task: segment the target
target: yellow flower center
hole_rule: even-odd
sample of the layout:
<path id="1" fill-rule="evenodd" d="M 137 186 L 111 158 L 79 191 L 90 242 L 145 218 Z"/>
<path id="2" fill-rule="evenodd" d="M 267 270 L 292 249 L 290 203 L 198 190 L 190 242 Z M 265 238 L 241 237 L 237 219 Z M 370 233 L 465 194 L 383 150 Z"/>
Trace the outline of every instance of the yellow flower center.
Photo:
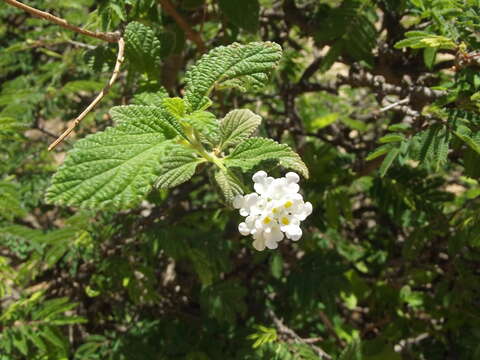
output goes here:
<path id="1" fill-rule="evenodd" d="M 285 225 L 289 225 L 290 222 L 288 218 L 284 217 L 281 219 L 281 222 Z"/>
<path id="2" fill-rule="evenodd" d="M 277 208 L 273 208 L 272 211 L 273 214 L 275 214 L 279 211 L 278 210 Z"/>
<path id="3" fill-rule="evenodd" d="M 266 216 L 263 221 L 266 225 L 267 224 L 271 222 L 271 218 L 267 216 L 267 218 Z"/>
<path id="4" fill-rule="evenodd" d="M 291 207 L 293 204 L 291 201 L 287 201 L 286 203 L 285 201 L 284 207 L 287 208 Z"/>

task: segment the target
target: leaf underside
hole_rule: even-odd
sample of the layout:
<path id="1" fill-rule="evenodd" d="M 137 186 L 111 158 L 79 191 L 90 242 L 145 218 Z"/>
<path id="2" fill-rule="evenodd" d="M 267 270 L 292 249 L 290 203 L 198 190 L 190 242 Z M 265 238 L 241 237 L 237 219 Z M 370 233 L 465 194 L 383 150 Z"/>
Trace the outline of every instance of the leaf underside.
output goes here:
<path id="1" fill-rule="evenodd" d="M 243 194 L 242 186 L 240 184 L 238 178 L 230 171 L 226 171 L 219 170 L 215 172 L 215 179 L 223 194 L 227 203 L 232 203 L 235 196 Z"/>
<path id="2" fill-rule="evenodd" d="M 261 123 L 261 117 L 255 114 L 251 111 L 247 109 L 242 110 L 234 110 L 228 113 L 221 122 L 220 129 L 222 141 L 220 147 L 221 149 L 236 145 L 249 138 Z"/>

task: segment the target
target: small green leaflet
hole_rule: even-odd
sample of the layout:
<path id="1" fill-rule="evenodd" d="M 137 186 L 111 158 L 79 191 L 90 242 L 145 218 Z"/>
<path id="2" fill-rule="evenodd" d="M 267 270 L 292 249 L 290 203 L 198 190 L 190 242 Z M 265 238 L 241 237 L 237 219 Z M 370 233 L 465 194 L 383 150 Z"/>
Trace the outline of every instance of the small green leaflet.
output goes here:
<path id="1" fill-rule="evenodd" d="M 262 120 L 260 116 L 247 109 L 242 110 L 234 110 L 230 112 L 221 120 L 220 127 L 221 139 L 220 148 L 221 150 L 230 146 L 234 146 L 250 137 L 260 124 Z"/>
<path id="2" fill-rule="evenodd" d="M 390 133 L 380 138 L 378 141 L 383 144 L 391 143 L 400 142 L 405 139 L 405 136 L 403 134 L 399 133 Z"/>
<path id="3" fill-rule="evenodd" d="M 299 156 L 287 145 L 278 143 L 271 139 L 254 137 L 247 140 L 238 145 L 225 159 L 225 165 L 228 167 L 235 167 L 240 168 L 245 171 L 249 171 L 264 161 L 277 161 L 282 167 L 297 171 L 306 178 L 309 176 L 308 169 Z"/>
<path id="4" fill-rule="evenodd" d="M 194 175 L 197 165 L 202 162 L 202 159 L 198 158 L 193 151 L 180 144 L 171 143 L 163 147 L 164 154 L 161 157 L 161 164 L 160 175 L 156 181 L 156 187 L 163 189 L 174 187 L 187 181 Z"/>
<path id="5" fill-rule="evenodd" d="M 208 102 L 206 98 L 215 86 L 222 87 L 233 87 L 244 91 L 248 88 L 258 89 L 264 86 L 268 79 L 268 73 L 276 67 L 282 55 L 281 47 L 277 44 L 272 42 L 254 42 L 244 45 L 234 43 L 228 46 L 221 46 L 212 50 L 201 58 L 187 73 L 185 78 L 186 80 L 185 99 L 191 112 L 198 110 Z"/>
<path id="6" fill-rule="evenodd" d="M 183 118 L 182 117 L 182 122 L 193 128 L 197 134 L 200 140 L 203 144 L 207 144 L 213 147 L 217 145 L 220 140 L 220 131 L 219 122 L 216 118 L 214 114 L 206 111 L 196 111 Z"/>
<path id="7" fill-rule="evenodd" d="M 456 131 L 454 131 L 454 134 L 464 142 L 473 150 L 479 154 L 480 154 L 480 131 L 475 134 L 474 134 L 471 129 L 463 125 L 461 125 L 457 127 Z"/>
<path id="8" fill-rule="evenodd" d="M 455 50 L 457 47 L 456 43 L 451 39 L 444 36 L 441 36 L 422 31 L 410 31 L 405 33 L 406 38 L 400 41 L 395 44 L 395 48 L 400 49 L 400 48 L 409 47 L 414 49 L 425 48 L 433 48 Z"/>
<path id="9" fill-rule="evenodd" d="M 383 177 L 385 176 L 388 170 L 392 165 L 395 159 L 396 159 L 400 152 L 399 148 L 392 148 L 388 153 L 382 163 L 380 167 L 380 176 Z"/>
<path id="10" fill-rule="evenodd" d="M 160 174 L 161 164 L 161 157 L 164 153 L 164 149 L 170 142 L 165 140 L 174 138 L 178 133 L 172 119 L 167 120 L 164 112 L 154 107 L 130 106 L 112 108 L 111 115 L 121 124 L 89 136 L 77 142 L 74 147 L 68 154 L 65 162 L 53 177 L 51 186 L 47 191 L 46 197 L 49 202 L 59 204 L 79 206 L 87 208 L 104 208 L 108 207 L 118 210 L 136 206 L 149 192 Z"/>
<path id="11" fill-rule="evenodd" d="M 200 300 L 200 305 L 203 311 L 220 322 L 226 322 L 234 325 L 237 316 L 244 315 L 246 311 L 245 298 L 247 290 L 237 282 L 233 280 L 227 280 L 225 281 L 217 282 L 209 286 L 202 288 Z"/>
<path id="12" fill-rule="evenodd" d="M 369 154 L 365 160 L 368 161 L 374 160 L 375 159 L 379 157 L 388 153 L 393 147 L 391 144 L 386 144 L 388 145 L 383 145 L 374 150 L 373 152 Z"/>
<path id="13" fill-rule="evenodd" d="M 338 360 L 362 360 L 363 356 L 362 355 L 362 345 L 360 341 L 359 340 L 355 340 L 349 344 L 348 345 L 342 352 L 339 357 Z"/>
<path id="14" fill-rule="evenodd" d="M 183 100 L 181 98 L 177 97 L 172 97 L 174 98 L 165 98 L 163 101 L 163 105 L 169 112 L 171 114 L 177 118 L 178 118 L 182 117 L 185 113 L 185 104 Z"/>

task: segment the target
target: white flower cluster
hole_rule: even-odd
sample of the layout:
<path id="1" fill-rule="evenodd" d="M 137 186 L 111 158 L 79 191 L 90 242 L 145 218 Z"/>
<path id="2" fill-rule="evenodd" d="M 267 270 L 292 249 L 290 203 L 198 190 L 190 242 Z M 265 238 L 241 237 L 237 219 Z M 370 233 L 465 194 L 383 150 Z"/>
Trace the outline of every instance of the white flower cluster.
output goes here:
<path id="1" fill-rule="evenodd" d="M 274 249 L 278 247 L 278 242 L 284 239 L 284 234 L 289 239 L 296 241 L 300 239 L 302 235 L 302 231 L 299 224 L 308 217 L 312 212 L 312 204 L 309 202 L 304 202 L 302 195 L 297 192 L 300 190 L 298 183 L 300 179 L 296 173 L 292 172 L 287 173 L 285 177 L 277 178 L 269 177 L 265 171 L 258 171 L 253 175 L 254 187 L 256 192 L 248 194 L 244 196 L 238 195 L 234 200 L 233 204 L 235 208 L 240 209 L 240 215 L 246 217 L 245 222 L 240 223 L 238 227 L 241 234 L 246 236 L 251 234 L 254 240 L 253 244 L 254 248 L 260 251 L 264 250 L 265 248 Z"/>

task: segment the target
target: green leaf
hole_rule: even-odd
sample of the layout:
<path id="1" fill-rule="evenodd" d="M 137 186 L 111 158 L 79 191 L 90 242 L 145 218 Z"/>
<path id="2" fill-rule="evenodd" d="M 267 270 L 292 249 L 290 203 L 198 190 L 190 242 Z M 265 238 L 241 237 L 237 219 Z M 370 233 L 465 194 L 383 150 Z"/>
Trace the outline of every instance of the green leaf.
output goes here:
<path id="1" fill-rule="evenodd" d="M 182 99 L 178 97 L 173 97 L 175 98 L 165 98 L 163 101 L 163 105 L 167 110 L 170 114 L 177 118 L 181 118 L 185 113 L 185 104 L 183 100 Z"/>
<path id="2" fill-rule="evenodd" d="M 264 86 L 268 79 L 268 73 L 276 67 L 282 55 L 281 47 L 277 44 L 272 42 L 255 42 L 244 45 L 234 43 L 228 46 L 221 46 L 212 50 L 201 58 L 196 65 L 191 68 L 187 73 L 185 78 L 186 84 L 185 99 L 189 106 L 189 113 L 201 108 L 208 100 L 209 93 L 216 87 L 233 87 L 244 91 L 248 88 L 257 89 Z"/>
<path id="3" fill-rule="evenodd" d="M 130 123 L 134 120 L 136 120 L 147 123 L 148 122 L 158 122 L 164 129 L 166 136 L 170 138 L 176 135 L 180 135 L 186 139 L 186 136 L 180 123 L 176 120 L 174 116 L 162 109 L 155 106 L 127 105 L 129 106 L 118 106 L 114 107 L 109 111 L 114 121 L 118 124 Z"/>
<path id="4" fill-rule="evenodd" d="M 25 333 L 27 337 L 37 348 L 40 352 L 44 352 L 47 350 L 45 342 L 42 340 L 38 333 L 36 329 L 29 328 L 25 330 Z"/>
<path id="5" fill-rule="evenodd" d="M 351 343 L 343 350 L 338 359 L 339 360 L 362 360 L 363 356 L 362 355 L 361 342 L 358 340 L 356 340 Z"/>
<path id="6" fill-rule="evenodd" d="M 74 92 L 85 91 L 95 92 L 99 91 L 104 87 L 104 83 L 99 81 L 87 80 L 77 80 L 73 81 L 67 82 L 61 90 L 62 95 L 63 94 L 70 94 Z"/>
<path id="7" fill-rule="evenodd" d="M 4 218 L 10 221 L 16 216 L 20 217 L 25 215 L 26 213 L 22 207 L 20 198 L 19 187 L 15 183 L 6 181 L 0 181 L 0 219 Z"/>
<path id="8" fill-rule="evenodd" d="M 405 139 L 405 136 L 403 134 L 395 133 L 391 133 L 393 134 L 388 134 L 384 136 L 379 139 L 379 142 L 383 144 L 389 143 L 400 142 Z"/>
<path id="9" fill-rule="evenodd" d="M 454 133 L 454 134 L 459 138 L 473 150 L 479 154 L 480 154 L 480 140 L 477 136 L 473 137 L 472 136 L 472 131 L 467 127 L 463 125 L 460 125 Z"/>
<path id="10" fill-rule="evenodd" d="M 78 305 L 75 303 L 70 303 L 68 298 L 64 297 L 60 297 L 62 298 L 57 298 L 45 301 L 43 304 L 43 308 L 35 313 L 33 316 L 33 320 L 47 319 L 51 318 L 58 314 L 63 313 L 76 307 Z"/>
<path id="11" fill-rule="evenodd" d="M 231 170 L 227 171 L 219 170 L 215 172 L 215 179 L 227 203 L 232 203 L 236 195 L 242 195 L 243 191 L 241 182 L 238 178 Z"/>
<path id="12" fill-rule="evenodd" d="M 360 131 L 364 131 L 367 129 L 367 125 L 363 122 L 358 120 L 353 119 L 349 117 L 343 117 L 339 119 L 341 120 L 340 121 L 350 128 L 356 130 Z"/>
<path id="13" fill-rule="evenodd" d="M 172 119 L 168 120 L 165 113 L 153 107 L 129 106 L 112 108 L 112 116 L 121 123 L 115 127 L 108 128 L 104 131 L 91 135 L 77 142 L 72 150 L 68 154 L 65 162 L 53 177 L 51 186 L 47 191 L 46 197 L 49 202 L 65 205 L 73 205 L 88 208 L 104 208 L 123 209 L 135 206 L 148 194 L 160 174 L 161 164 L 160 156 L 164 154 L 164 148 L 168 143 L 164 141 L 177 136 L 176 126 L 172 125 Z"/>
<path id="14" fill-rule="evenodd" d="M 189 249 L 189 257 L 202 284 L 202 285 L 207 286 L 212 284 L 214 277 L 214 272 L 212 268 L 212 264 L 206 253 L 198 249 Z"/>
<path id="15" fill-rule="evenodd" d="M 370 161 L 383 155 L 387 154 L 392 148 L 392 146 L 390 145 L 383 145 L 379 147 L 376 150 L 369 154 L 365 160 L 368 161 Z"/>
<path id="16" fill-rule="evenodd" d="M 182 119 L 183 123 L 188 125 L 192 127 L 197 134 L 199 138 L 202 143 L 210 145 L 212 147 L 216 146 L 220 140 L 220 125 L 214 114 L 206 111 L 196 111 L 185 117 Z"/>
<path id="17" fill-rule="evenodd" d="M 56 318 L 53 320 L 49 321 L 49 324 L 57 326 L 69 325 L 76 324 L 86 323 L 87 321 L 88 320 L 84 318 L 79 316 L 63 316 L 65 317 L 60 317 Z"/>
<path id="18" fill-rule="evenodd" d="M 138 22 L 132 22 L 127 25 L 124 33 L 126 58 L 129 62 L 130 66 L 139 72 L 148 74 L 153 79 L 158 77 L 160 68 L 160 60 L 161 45 L 153 30 L 149 27 Z"/>
<path id="19" fill-rule="evenodd" d="M 380 176 L 383 177 L 391 166 L 399 154 L 400 150 L 397 148 L 393 148 L 387 155 L 383 161 L 381 166 L 380 167 Z"/>
<path id="20" fill-rule="evenodd" d="M 194 175 L 197 165 L 203 160 L 196 156 L 193 150 L 179 144 L 172 143 L 167 145 L 163 149 L 163 154 L 161 157 L 161 167 L 159 172 L 160 174 L 156 181 L 157 187 L 161 189 L 167 189 L 176 186 L 189 180 Z"/>
<path id="21" fill-rule="evenodd" d="M 168 97 L 167 91 L 162 87 L 159 91 L 153 92 L 142 92 L 134 95 L 132 102 L 132 104 L 141 105 L 163 107 L 164 103 L 163 104 L 164 99 Z"/>
<path id="22" fill-rule="evenodd" d="M 330 69 L 337 60 L 342 53 L 344 45 L 342 41 L 340 41 L 335 44 L 331 46 L 327 53 L 323 59 L 321 64 L 319 68 L 319 71 L 323 73 Z"/>
<path id="23" fill-rule="evenodd" d="M 355 0 L 342 1 L 340 5 L 335 7 L 319 11 L 317 17 L 322 19 L 316 24 L 314 37 L 318 45 L 329 45 L 330 49 L 324 58 L 320 67 L 320 71 L 324 72 L 330 68 L 341 55 L 346 55 L 358 61 L 365 61 L 370 64 L 373 61 L 372 50 L 376 45 L 378 37 L 374 22 L 374 8 L 371 1 Z"/>
<path id="24" fill-rule="evenodd" d="M 245 171 L 249 171 L 264 161 L 276 161 L 283 167 L 297 171 L 306 178 L 309 176 L 308 169 L 298 154 L 297 154 L 287 145 L 278 143 L 273 140 L 265 138 L 257 138 L 251 138 L 238 145 L 225 159 L 225 165 L 228 167 L 238 167 Z"/>
<path id="25" fill-rule="evenodd" d="M 333 123 L 339 119 L 340 115 L 339 113 L 329 113 L 329 114 L 319 117 L 318 117 L 312 121 L 311 126 L 314 130 L 322 129 L 323 128 L 328 126 Z"/>
<path id="26" fill-rule="evenodd" d="M 426 66 L 429 70 L 432 70 L 435 64 L 437 51 L 439 49 L 435 48 L 425 48 L 423 52 L 423 56 L 424 62 Z"/>
<path id="27" fill-rule="evenodd" d="M 257 31 L 259 26 L 259 17 L 260 5 L 258 0 L 244 0 L 240 3 L 235 1 L 227 0 L 219 0 L 218 4 L 222 12 L 224 13 L 228 20 L 238 27 L 246 30 L 253 33 Z"/>
<path id="28" fill-rule="evenodd" d="M 50 343 L 55 346 L 61 349 L 66 349 L 67 345 L 64 340 L 60 333 L 53 327 L 44 327 L 40 333 L 41 336 Z"/>
<path id="29" fill-rule="evenodd" d="M 220 127 L 221 138 L 220 149 L 222 150 L 230 146 L 233 146 L 244 141 L 249 138 L 261 123 L 261 117 L 247 109 L 242 110 L 234 110 L 230 112 L 221 120 Z"/>
<path id="30" fill-rule="evenodd" d="M 405 33 L 406 38 L 396 43 L 394 47 L 398 49 L 409 47 L 415 49 L 425 48 L 429 48 L 444 49 L 453 50 L 457 48 L 457 46 L 455 42 L 449 38 L 442 36 L 426 33 L 424 32 L 413 31 Z"/>
<path id="31" fill-rule="evenodd" d="M 465 175 L 474 178 L 480 178 L 480 166 L 478 166 L 480 163 L 480 155 L 476 152 L 470 148 L 468 148 L 463 154 L 463 162 L 465 170 Z"/>
<path id="32" fill-rule="evenodd" d="M 13 341 L 14 346 L 25 356 L 29 355 L 28 354 L 28 345 L 25 337 L 21 332 L 17 332 L 14 336 Z"/>
<path id="33" fill-rule="evenodd" d="M 237 314 L 244 314 L 246 311 L 246 305 L 244 299 L 248 291 L 238 283 L 231 280 L 228 280 L 223 282 L 214 284 L 204 288 L 201 293 L 200 304 L 207 314 L 213 317 L 220 322 L 227 322 L 233 324 Z"/>
<path id="34" fill-rule="evenodd" d="M 443 128 L 439 135 L 435 138 L 434 142 L 433 157 L 433 162 L 434 168 L 437 172 L 447 161 L 447 160 L 451 138 L 451 133 L 447 128 Z"/>

